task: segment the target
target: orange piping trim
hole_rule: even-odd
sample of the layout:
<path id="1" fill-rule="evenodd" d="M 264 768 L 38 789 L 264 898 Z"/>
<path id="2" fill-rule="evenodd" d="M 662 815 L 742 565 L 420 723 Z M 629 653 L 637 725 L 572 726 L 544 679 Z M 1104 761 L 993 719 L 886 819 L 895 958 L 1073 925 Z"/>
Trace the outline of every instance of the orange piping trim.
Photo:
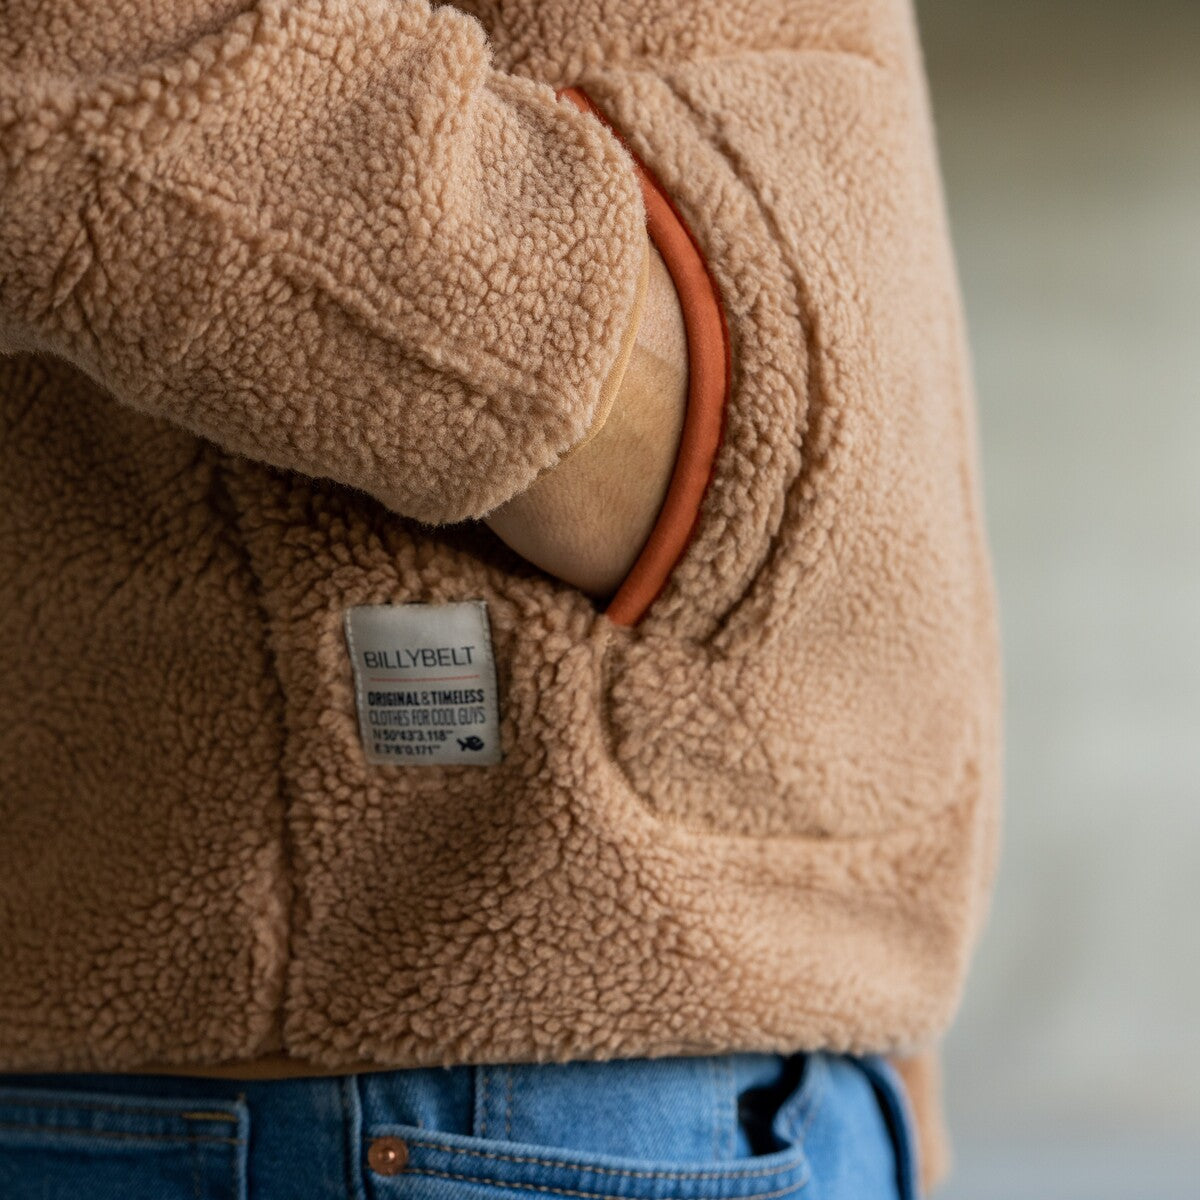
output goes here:
<path id="1" fill-rule="evenodd" d="M 632 157 L 641 186 L 649 235 L 668 268 L 680 300 L 687 342 L 689 376 L 686 412 L 674 469 L 661 509 L 643 547 L 627 575 L 608 602 L 603 614 L 616 625 L 634 626 L 663 589 L 694 533 L 702 502 L 714 472 L 716 456 L 725 434 L 726 407 L 731 385 L 731 358 L 728 328 L 718 288 L 693 233 L 653 173 L 586 94 L 575 86 L 556 91 L 582 111 L 593 113 L 614 135 Z"/>

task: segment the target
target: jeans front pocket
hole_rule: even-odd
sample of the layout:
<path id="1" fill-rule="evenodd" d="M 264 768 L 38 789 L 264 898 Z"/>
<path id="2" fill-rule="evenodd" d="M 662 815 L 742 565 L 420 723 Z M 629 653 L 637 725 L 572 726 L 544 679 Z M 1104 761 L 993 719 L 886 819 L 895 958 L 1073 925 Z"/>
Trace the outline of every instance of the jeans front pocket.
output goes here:
<path id="1" fill-rule="evenodd" d="M 886 1061 L 878 1056 L 819 1055 L 815 1060 L 817 1077 L 803 1096 L 785 1110 L 786 1123 L 801 1134 L 812 1177 L 811 1200 L 918 1200 L 915 1138 L 902 1083 Z"/>
<path id="2" fill-rule="evenodd" d="M 249 1118 L 244 1102 L 206 1098 L 194 1102 L 100 1092 L 3 1086 L 0 1081 L 0 1197 L 11 1200 L 246 1200 L 246 1158 Z"/>
<path id="3" fill-rule="evenodd" d="M 366 1193 L 370 1200 L 491 1200 L 528 1193 L 592 1200 L 772 1200 L 804 1192 L 811 1175 L 803 1143 L 803 1110 L 816 1104 L 821 1082 L 820 1068 L 809 1069 L 800 1057 L 734 1055 L 693 1058 L 479 1067 L 473 1133 L 432 1128 L 426 1121 L 402 1123 L 379 1119 L 380 1109 L 363 1125 Z M 756 1071 L 759 1087 L 746 1087 Z"/>

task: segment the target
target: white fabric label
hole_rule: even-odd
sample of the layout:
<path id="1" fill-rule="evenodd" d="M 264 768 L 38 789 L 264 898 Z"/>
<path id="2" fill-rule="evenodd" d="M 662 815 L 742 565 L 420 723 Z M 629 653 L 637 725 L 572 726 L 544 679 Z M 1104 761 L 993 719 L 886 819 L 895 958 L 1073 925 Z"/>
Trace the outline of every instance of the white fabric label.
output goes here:
<path id="1" fill-rule="evenodd" d="M 447 602 L 352 607 L 346 611 L 345 629 L 354 675 L 357 706 L 365 754 L 370 763 L 387 765 L 494 765 L 501 760 L 498 693 L 486 601 Z"/>

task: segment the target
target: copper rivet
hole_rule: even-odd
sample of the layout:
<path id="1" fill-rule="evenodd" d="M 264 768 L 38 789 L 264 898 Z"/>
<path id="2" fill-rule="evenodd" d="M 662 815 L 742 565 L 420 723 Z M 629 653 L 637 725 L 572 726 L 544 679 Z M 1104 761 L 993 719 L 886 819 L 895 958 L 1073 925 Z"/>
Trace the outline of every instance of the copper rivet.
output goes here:
<path id="1" fill-rule="evenodd" d="M 403 1140 L 393 1137 L 380 1137 L 372 1140 L 368 1149 L 368 1165 L 375 1172 L 382 1175 L 393 1175 L 404 1169 L 408 1160 L 408 1147 Z"/>

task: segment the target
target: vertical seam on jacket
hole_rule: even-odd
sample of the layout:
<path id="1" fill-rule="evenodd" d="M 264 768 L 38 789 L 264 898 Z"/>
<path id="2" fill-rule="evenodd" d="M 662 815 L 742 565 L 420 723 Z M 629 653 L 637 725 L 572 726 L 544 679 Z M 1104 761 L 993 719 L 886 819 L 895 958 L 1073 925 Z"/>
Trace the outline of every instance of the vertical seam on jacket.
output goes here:
<path id="1" fill-rule="evenodd" d="M 769 570 L 780 543 L 780 531 L 787 514 L 790 498 L 818 473 L 831 456 L 842 424 L 842 410 L 829 403 L 817 331 L 816 309 L 808 288 L 806 277 L 775 214 L 741 164 L 740 155 L 719 126 L 715 127 L 669 77 L 662 75 L 659 81 L 684 111 L 699 135 L 729 163 L 741 186 L 747 190 L 768 229 L 792 283 L 798 319 L 803 336 L 805 358 L 804 405 L 795 434 L 798 440 L 799 470 L 784 486 L 779 525 L 771 530 L 762 560 L 754 569 L 737 599 L 722 613 L 705 641 L 717 643 L 732 616 L 743 608 L 763 574 Z M 822 449 L 814 453 L 814 444 Z"/>
<path id="2" fill-rule="evenodd" d="M 277 845 L 282 889 L 283 934 L 274 1019 L 277 1029 L 280 1052 L 286 1054 L 284 1031 L 290 975 L 296 894 L 294 863 L 295 857 L 284 769 L 287 739 L 285 696 L 262 581 L 256 569 L 242 525 L 242 512 L 227 479 L 229 455 L 214 447 L 212 487 L 231 535 L 231 543 L 245 570 L 263 633 L 263 650 L 273 683 L 273 695 L 279 735 L 275 793 L 279 811 L 280 825 Z M 256 1046 L 246 1056 L 251 1057 L 264 1052 Z"/>

